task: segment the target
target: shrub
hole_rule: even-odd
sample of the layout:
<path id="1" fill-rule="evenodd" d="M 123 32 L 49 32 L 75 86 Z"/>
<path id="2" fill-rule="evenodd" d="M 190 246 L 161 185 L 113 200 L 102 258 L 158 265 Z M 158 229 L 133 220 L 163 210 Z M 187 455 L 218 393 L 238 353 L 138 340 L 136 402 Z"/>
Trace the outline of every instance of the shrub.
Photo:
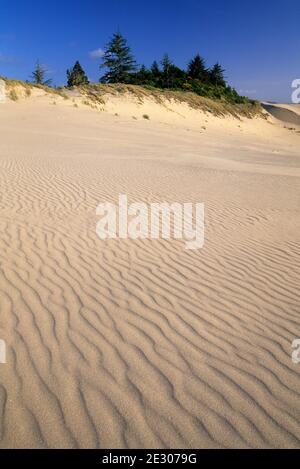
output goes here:
<path id="1" fill-rule="evenodd" d="M 16 101 L 18 100 L 18 96 L 15 90 L 13 89 L 12 89 L 9 94 L 9 96 L 12 101 Z"/>

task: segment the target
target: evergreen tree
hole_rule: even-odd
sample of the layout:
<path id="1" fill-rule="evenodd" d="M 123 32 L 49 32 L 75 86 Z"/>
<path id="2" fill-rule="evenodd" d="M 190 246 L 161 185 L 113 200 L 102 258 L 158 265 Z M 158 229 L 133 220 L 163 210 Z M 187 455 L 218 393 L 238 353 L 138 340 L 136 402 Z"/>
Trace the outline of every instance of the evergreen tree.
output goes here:
<path id="1" fill-rule="evenodd" d="M 140 83 L 143 84 L 147 83 L 150 79 L 150 74 L 149 70 L 146 69 L 145 65 L 142 65 L 140 69 L 137 74 L 137 78 Z"/>
<path id="2" fill-rule="evenodd" d="M 157 61 L 154 61 L 151 67 L 151 72 L 154 78 L 158 78 L 160 75 L 161 74 Z"/>
<path id="3" fill-rule="evenodd" d="M 152 84 L 152 76 L 151 71 L 148 70 L 145 66 L 146 65 L 142 65 L 140 69 L 135 73 L 131 73 L 127 82 L 131 84 L 140 85 L 148 85 Z"/>
<path id="4" fill-rule="evenodd" d="M 45 80 L 47 71 L 45 68 L 40 62 L 41 61 L 37 60 L 35 70 L 32 72 L 31 77 L 33 83 L 46 86 L 50 86 L 52 81 L 51 79 L 46 79 Z"/>
<path id="5" fill-rule="evenodd" d="M 204 59 L 198 54 L 189 62 L 189 63 L 187 72 L 189 77 L 193 79 L 197 79 L 201 81 L 206 81 L 208 73 L 206 68 Z"/>
<path id="6" fill-rule="evenodd" d="M 163 73 L 168 74 L 172 65 L 172 63 L 170 59 L 168 54 L 166 53 L 163 57 L 162 62 L 161 60 L 162 70 L 163 68 Z"/>
<path id="7" fill-rule="evenodd" d="M 226 87 L 226 81 L 224 75 L 225 70 L 223 69 L 219 63 L 216 63 L 209 72 L 209 74 L 210 80 L 213 85 L 218 86 Z"/>
<path id="8" fill-rule="evenodd" d="M 150 75 L 150 79 L 151 85 L 156 87 L 160 87 L 162 86 L 161 82 L 162 72 L 161 72 L 158 64 L 157 61 L 154 61 L 151 66 L 149 73 Z"/>
<path id="9" fill-rule="evenodd" d="M 172 63 L 169 57 L 166 53 L 161 63 L 162 65 L 162 72 L 160 72 L 161 79 L 159 81 L 159 85 L 163 88 L 168 88 L 181 89 L 186 81 L 187 75 L 186 77 L 186 72 L 181 69 Z"/>
<path id="10" fill-rule="evenodd" d="M 149 76 L 149 72 L 146 68 L 144 64 L 143 64 L 140 69 L 138 73 L 141 80 L 142 81 L 144 82 L 148 80 Z"/>
<path id="11" fill-rule="evenodd" d="M 84 71 L 79 62 L 80 61 L 77 61 L 72 69 L 67 70 L 67 72 L 68 84 L 67 82 L 68 87 L 84 85 L 88 85 L 89 81 Z"/>
<path id="12" fill-rule="evenodd" d="M 110 42 L 107 44 L 103 58 L 103 63 L 99 68 L 107 68 L 108 70 L 106 74 L 100 80 L 105 83 L 126 83 L 130 81 L 130 74 L 135 71 L 136 67 L 136 63 L 126 39 L 122 36 L 120 32 L 116 32 Z"/>
<path id="13" fill-rule="evenodd" d="M 173 64 L 172 63 L 170 59 L 168 54 L 165 54 L 161 62 L 162 68 L 162 83 L 163 87 L 170 88 L 171 86 L 171 68 Z"/>

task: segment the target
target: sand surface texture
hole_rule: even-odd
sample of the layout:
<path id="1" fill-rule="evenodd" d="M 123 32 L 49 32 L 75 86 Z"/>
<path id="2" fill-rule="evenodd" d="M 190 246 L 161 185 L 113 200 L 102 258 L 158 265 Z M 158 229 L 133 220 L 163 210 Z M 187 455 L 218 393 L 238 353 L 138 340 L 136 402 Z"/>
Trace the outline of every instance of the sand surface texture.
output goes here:
<path id="1" fill-rule="evenodd" d="M 216 117 L 176 105 L 165 108 L 149 101 L 140 106 L 124 97 L 102 112 L 61 99 L 53 106 L 53 98 L 32 97 L 18 102 L 8 101 L 0 107 L 0 338 L 7 343 L 7 364 L 0 364 L 0 448 L 73 448 L 147 448 L 300 447 L 300 366 L 292 363 L 292 341 L 300 337 L 300 133 L 286 129 L 276 118 L 245 120 Z M 206 213 L 205 247 L 198 251 L 187 251 L 182 240 L 100 240 L 96 234 L 96 208 L 99 202 L 116 202 L 119 194 L 127 194 L 130 202 L 204 202 Z M 142 119 L 146 112 L 151 120 Z"/>

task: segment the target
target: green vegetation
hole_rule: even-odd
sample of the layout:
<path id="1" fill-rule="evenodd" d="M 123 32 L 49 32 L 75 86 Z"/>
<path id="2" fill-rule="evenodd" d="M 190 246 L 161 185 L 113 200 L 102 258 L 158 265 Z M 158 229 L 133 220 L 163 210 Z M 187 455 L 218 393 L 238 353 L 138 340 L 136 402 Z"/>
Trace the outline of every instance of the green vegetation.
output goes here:
<path id="1" fill-rule="evenodd" d="M 244 116 L 250 118 L 259 114 L 263 116 L 262 108 L 259 102 L 253 101 L 246 99 L 245 102 L 238 103 L 230 102 L 224 99 L 213 99 L 201 96 L 193 92 L 180 90 L 162 89 L 149 86 L 140 86 L 128 84 L 121 84 L 92 84 L 78 88 L 82 96 L 97 105 L 105 105 L 106 95 L 117 96 L 121 94 L 130 94 L 141 104 L 145 102 L 145 99 L 150 98 L 155 102 L 164 106 L 166 105 L 166 101 L 172 101 L 180 103 L 184 103 L 194 109 L 210 113 L 216 116 L 224 116 L 230 114 L 238 118 Z"/>
<path id="2" fill-rule="evenodd" d="M 67 70 L 67 80 L 68 78 L 67 86 L 70 87 L 75 86 L 88 85 L 89 81 L 84 71 L 79 62 L 80 61 L 77 61 L 72 69 Z"/>
<path id="3" fill-rule="evenodd" d="M 149 70 L 144 64 L 136 71 L 136 62 L 125 38 L 118 31 L 113 37 L 106 47 L 102 65 L 99 68 L 107 70 L 104 76 L 100 79 L 100 83 L 119 83 L 139 85 L 146 87 L 151 87 L 163 89 L 190 91 L 198 95 L 216 100 L 223 100 L 229 103 L 238 104 L 243 104 L 251 102 L 248 98 L 240 96 L 237 91 L 228 85 L 224 76 L 225 71 L 218 62 L 211 68 L 207 68 L 204 59 L 198 54 L 190 61 L 186 70 L 181 69 L 172 62 L 166 53 L 159 65 L 155 60 Z"/>
<path id="4" fill-rule="evenodd" d="M 130 75 L 136 68 L 136 63 L 131 53 L 130 47 L 128 46 L 127 41 L 121 34 L 120 32 L 117 32 L 106 46 L 105 51 L 103 58 L 103 63 L 100 68 L 106 68 L 107 72 L 101 79 L 101 83 L 124 83 L 129 82 L 131 77 Z"/>
<path id="5" fill-rule="evenodd" d="M 135 59 L 127 42 L 120 32 L 116 32 L 106 46 L 99 70 L 104 70 L 104 74 L 100 79 L 100 84 L 90 84 L 87 75 L 78 60 L 67 72 L 67 88 L 77 87 L 85 99 L 84 104 L 94 108 L 103 107 L 105 103 L 105 95 L 109 93 L 113 94 L 130 93 L 142 103 L 145 97 L 150 97 L 160 104 L 164 104 L 164 100 L 173 100 L 187 103 L 191 107 L 218 115 L 224 115 L 229 113 L 236 116 L 245 115 L 250 117 L 261 112 L 259 103 L 239 95 L 235 89 L 228 85 L 225 76 L 225 71 L 219 63 L 207 68 L 204 58 L 197 54 L 190 60 L 185 70 L 175 65 L 166 53 L 160 62 L 154 61 L 149 69 L 143 64 L 138 69 Z M 46 70 L 38 60 L 33 74 L 31 83 L 26 83 L 15 80 L 6 80 L 11 89 L 16 85 L 22 85 L 26 90 L 26 96 L 30 95 L 32 87 L 42 88 L 45 92 L 55 94 L 67 99 L 66 88 L 50 88 L 51 80 L 46 79 Z"/>
<path id="6" fill-rule="evenodd" d="M 31 75 L 31 81 L 35 84 L 47 86 L 50 86 L 52 81 L 51 79 L 46 79 L 46 75 L 47 71 L 45 68 L 39 61 L 36 62 L 36 66 L 34 70 Z"/>
<path id="7" fill-rule="evenodd" d="M 206 68 L 204 59 L 198 54 L 189 62 L 187 72 L 188 76 L 192 79 L 196 79 L 201 81 L 204 82 L 208 81 L 209 75 L 209 73 Z"/>

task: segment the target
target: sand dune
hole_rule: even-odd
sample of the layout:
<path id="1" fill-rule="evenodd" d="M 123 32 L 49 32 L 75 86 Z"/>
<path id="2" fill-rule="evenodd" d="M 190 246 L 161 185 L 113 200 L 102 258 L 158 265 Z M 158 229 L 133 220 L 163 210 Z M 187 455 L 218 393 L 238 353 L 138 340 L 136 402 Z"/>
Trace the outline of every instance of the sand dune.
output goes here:
<path id="1" fill-rule="evenodd" d="M 300 115 L 300 104 L 286 104 L 282 105 L 278 105 L 276 106 L 280 106 L 290 110 L 299 115 Z"/>
<path id="2" fill-rule="evenodd" d="M 299 295 L 300 259 L 300 175 L 299 134 L 280 127 L 275 120 L 221 118 L 172 104 L 164 107 L 147 101 L 140 105 L 126 97 L 107 104 L 103 112 L 81 105 L 75 109 L 71 101 L 50 97 L 34 97 L 14 103 L 10 101 L 0 106 L 0 309 L 0 337 L 7 342 L 7 365 L 0 365 L 0 447 L 105 448 L 243 448 L 300 447 L 300 366 L 291 362 L 291 341 L 300 336 Z M 181 240 L 120 240 L 100 241 L 96 234 L 96 206 L 103 201 L 116 201 L 120 193 L 128 194 L 130 201 L 161 202 L 204 202 L 206 206 L 205 248 L 199 251 L 186 251 Z M 146 111 L 151 120 L 141 118 Z"/>
<path id="3" fill-rule="evenodd" d="M 296 126 L 300 126 L 300 108 L 296 105 L 279 105 L 263 104 L 263 106 L 267 111 L 268 112 L 277 119 L 284 122 L 296 125 Z"/>

